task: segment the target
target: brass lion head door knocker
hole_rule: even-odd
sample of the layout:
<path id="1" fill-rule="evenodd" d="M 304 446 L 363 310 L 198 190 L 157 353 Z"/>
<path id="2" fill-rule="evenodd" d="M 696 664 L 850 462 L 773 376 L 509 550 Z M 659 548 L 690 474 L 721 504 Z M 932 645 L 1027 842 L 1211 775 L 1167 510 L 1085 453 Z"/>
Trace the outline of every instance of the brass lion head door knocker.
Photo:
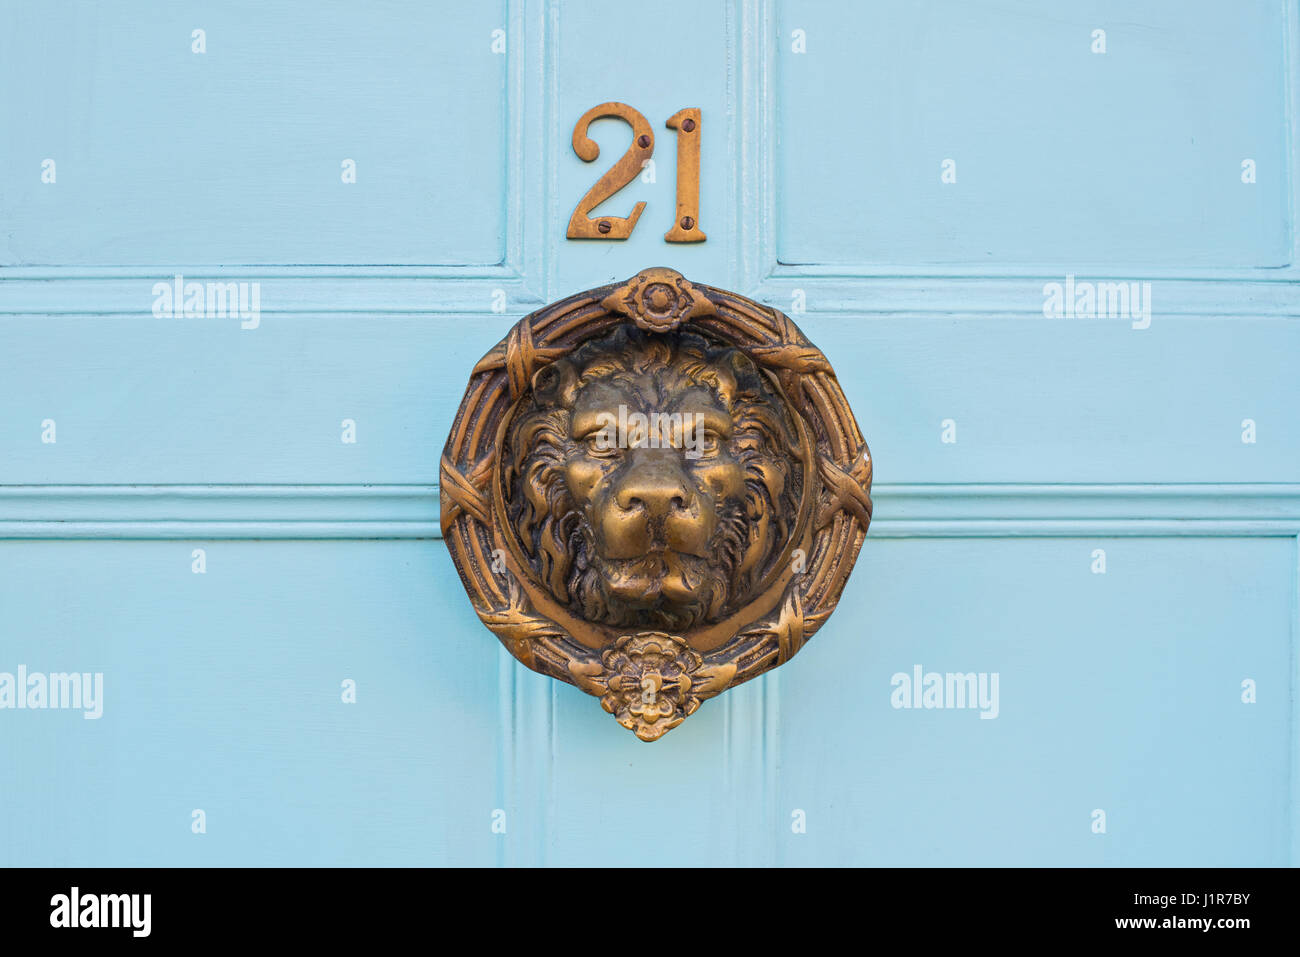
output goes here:
<path id="1" fill-rule="evenodd" d="M 732 293 L 690 283 L 671 269 L 655 268 L 630 280 L 570 297 L 523 318 L 475 367 L 441 461 L 443 536 L 478 615 L 518 660 L 533 670 L 579 686 L 642 740 L 656 740 L 694 712 L 702 701 L 787 661 L 826 620 L 837 603 L 870 523 L 871 456 L 828 361 L 785 314 Z"/>

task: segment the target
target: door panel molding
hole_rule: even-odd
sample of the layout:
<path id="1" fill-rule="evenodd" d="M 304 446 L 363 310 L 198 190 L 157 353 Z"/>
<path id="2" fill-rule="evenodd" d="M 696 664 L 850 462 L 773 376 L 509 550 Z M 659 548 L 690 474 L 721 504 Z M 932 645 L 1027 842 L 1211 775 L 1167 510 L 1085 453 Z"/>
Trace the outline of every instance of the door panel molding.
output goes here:
<path id="1" fill-rule="evenodd" d="M 253 539 L 440 539 L 437 485 L 370 485 L 46 485 L 0 486 L 0 539 L 126 540 Z M 950 538 L 1136 536 L 1159 537 L 1271 537 L 1300 535 L 1300 484 L 919 484 L 873 485 L 876 512 L 871 529 L 872 538 Z"/>

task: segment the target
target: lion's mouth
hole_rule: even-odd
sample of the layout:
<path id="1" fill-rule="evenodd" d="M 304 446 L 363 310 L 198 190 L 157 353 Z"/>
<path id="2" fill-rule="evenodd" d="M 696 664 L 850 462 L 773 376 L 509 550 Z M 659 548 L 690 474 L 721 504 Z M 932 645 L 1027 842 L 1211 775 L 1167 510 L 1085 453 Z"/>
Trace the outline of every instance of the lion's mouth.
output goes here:
<path id="1" fill-rule="evenodd" d="M 604 585 L 607 594 L 624 613 L 667 612 L 693 622 L 708 613 L 713 591 L 710 578 L 710 563 L 708 559 L 660 547 L 636 559 L 607 560 L 604 570 Z"/>
<path id="2" fill-rule="evenodd" d="M 653 548 L 643 556 L 633 559 L 605 559 L 607 580 L 613 593 L 623 597 L 626 590 L 635 594 L 661 591 L 660 584 L 679 580 L 688 587 L 686 595 L 693 594 L 704 582 L 708 564 L 707 560 L 694 555 L 675 551 L 663 546 Z"/>

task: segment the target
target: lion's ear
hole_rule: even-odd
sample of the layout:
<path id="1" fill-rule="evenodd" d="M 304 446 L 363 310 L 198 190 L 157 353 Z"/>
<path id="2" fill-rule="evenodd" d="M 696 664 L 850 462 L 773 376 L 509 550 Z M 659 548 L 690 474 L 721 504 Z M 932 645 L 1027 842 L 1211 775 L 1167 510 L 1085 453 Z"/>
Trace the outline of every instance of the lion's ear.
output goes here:
<path id="1" fill-rule="evenodd" d="M 739 395 L 752 394 L 761 391 L 760 378 L 757 366 L 748 356 L 736 348 L 730 347 L 717 355 L 711 370 L 715 382 L 714 386 L 724 400 L 729 406 L 736 401 Z"/>
<path id="2" fill-rule="evenodd" d="M 532 379 L 533 394 L 541 404 L 548 405 L 568 406 L 572 402 L 574 385 L 576 381 L 576 372 L 572 363 L 563 358 L 542 367 L 535 372 Z"/>
<path id="3" fill-rule="evenodd" d="M 728 363 L 739 387 L 745 391 L 752 391 L 760 387 L 760 376 L 757 366 L 750 357 L 738 349 L 733 349 L 728 356 Z"/>

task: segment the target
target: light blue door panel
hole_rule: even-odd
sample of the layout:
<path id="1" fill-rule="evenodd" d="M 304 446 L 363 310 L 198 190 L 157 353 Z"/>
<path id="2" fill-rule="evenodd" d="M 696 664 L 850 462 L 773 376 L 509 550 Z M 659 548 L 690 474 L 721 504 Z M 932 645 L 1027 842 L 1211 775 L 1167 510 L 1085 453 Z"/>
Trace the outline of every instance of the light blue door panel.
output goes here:
<path id="1" fill-rule="evenodd" d="M 494 264 L 504 259 L 505 121 L 502 100 L 507 58 L 491 53 L 492 30 L 506 28 L 504 3 L 443 4 L 375 3 L 364 9 L 327 1 L 307 12 L 292 4 L 241 2 L 210 8 L 151 3 L 131 16 L 92 2 L 8 5 L 0 38 L 0 76 L 8 93 L 0 103 L 0 160 L 11 173 L 0 186 L 6 226 L 0 232 L 0 264 L 100 266 L 294 264 Z M 46 158 L 55 161 L 54 189 L 39 175 Z M 343 183 L 343 161 L 356 162 L 356 183 Z M 194 53 L 194 30 L 204 30 L 205 53 Z"/>
<path id="2" fill-rule="evenodd" d="M 1097 264 L 1110 268 L 1278 267 L 1291 264 L 1284 2 L 1262 0 L 1237 3 L 1105 2 L 1046 5 L 1028 0 L 992 7 L 955 0 L 847 4 L 820 0 L 797 0 L 779 5 L 776 114 L 780 262 L 794 264 L 960 265 L 994 269 L 1010 264 Z M 803 31 L 807 53 L 790 56 L 794 31 Z M 1254 160 L 1258 180 L 1242 184 L 1242 162 Z M 1105 53 L 1094 53 L 1093 30 L 1104 30 Z M 955 183 L 942 181 L 944 161 L 954 161 Z"/>
<path id="3" fill-rule="evenodd" d="M 799 702 L 795 711 L 782 707 L 778 721 L 777 809 L 784 831 L 775 853 L 783 863 L 831 863 L 1167 866 L 1285 865 L 1291 858 L 1291 657 L 1295 544 L 1289 539 L 1101 539 L 880 541 L 855 572 L 868 579 L 843 601 L 829 632 L 819 631 L 804 660 L 778 674 L 783 701 Z M 919 665 L 928 673 L 998 673 L 998 717 L 984 720 L 979 709 L 896 708 L 890 679 Z M 795 807 L 808 814 L 807 834 L 791 835 L 788 821 Z M 1106 574 L 1093 574 L 1095 549 L 1106 551 Z M 1245 680 L 1256 683 L 1257 703 L 1242 703 Z M 1092 832 L 1096 810 L 1105 811 L 1105 834 Z M 843 722 L 835 736 L 821 732 Z"/>
<path id="4" fill-rule="evenodd" d="M 491 863 L 499 846 L 489 829 L 492 811 L 499 806 L 497 656 L 470 608 L 450 591 L 453 572 L 440 542 L 112 542 L 73 543 L 0 543 L 1 671 L 103 673 L 102 716 L 87 720 L 79 710 L 5 710 L 0 756 L 6 780 L 0 800 L 0 865 L 271 865 Z M 207 833 L 192 833 L 193 811 L 204 811 Z M 204 549 L 206 573 L 194 574 L 194 548 Z M 355 703 L 344 703 L 344 681 L 355 682 Z"/>
<path id="5" fill-rule="evenodd" d="M 484 315 L 308 319 L 272 315 L 253 331 L 225 319 L 61 318 L 9 321 L 0 363 L 7 413 L 0 423 L 7 483 L 436 483 L 439 453 L 474 364 L 502 337 L 505 321 Z M 1294 483 L 1300 476 L 1300 377 L 1296 373 L 1300 326 L 1274 319 L 1156 322 L 1140 333 L 1115 320 L 914 319 L 893 322 L 808 313 L 799 324 L 832 359 L 876 459 L 877 482 L 989 482 Z M 55 421 L 57 443 L 41 443 L 43 421 Z M 356 444 L 342 443 L 343 419 L 355 421 Z M 1255 443 L 1242 443 L 1245 419 L 1255 422 Z M 941 442 L 945 419 L 955 422 L 954 443 Z"/>

